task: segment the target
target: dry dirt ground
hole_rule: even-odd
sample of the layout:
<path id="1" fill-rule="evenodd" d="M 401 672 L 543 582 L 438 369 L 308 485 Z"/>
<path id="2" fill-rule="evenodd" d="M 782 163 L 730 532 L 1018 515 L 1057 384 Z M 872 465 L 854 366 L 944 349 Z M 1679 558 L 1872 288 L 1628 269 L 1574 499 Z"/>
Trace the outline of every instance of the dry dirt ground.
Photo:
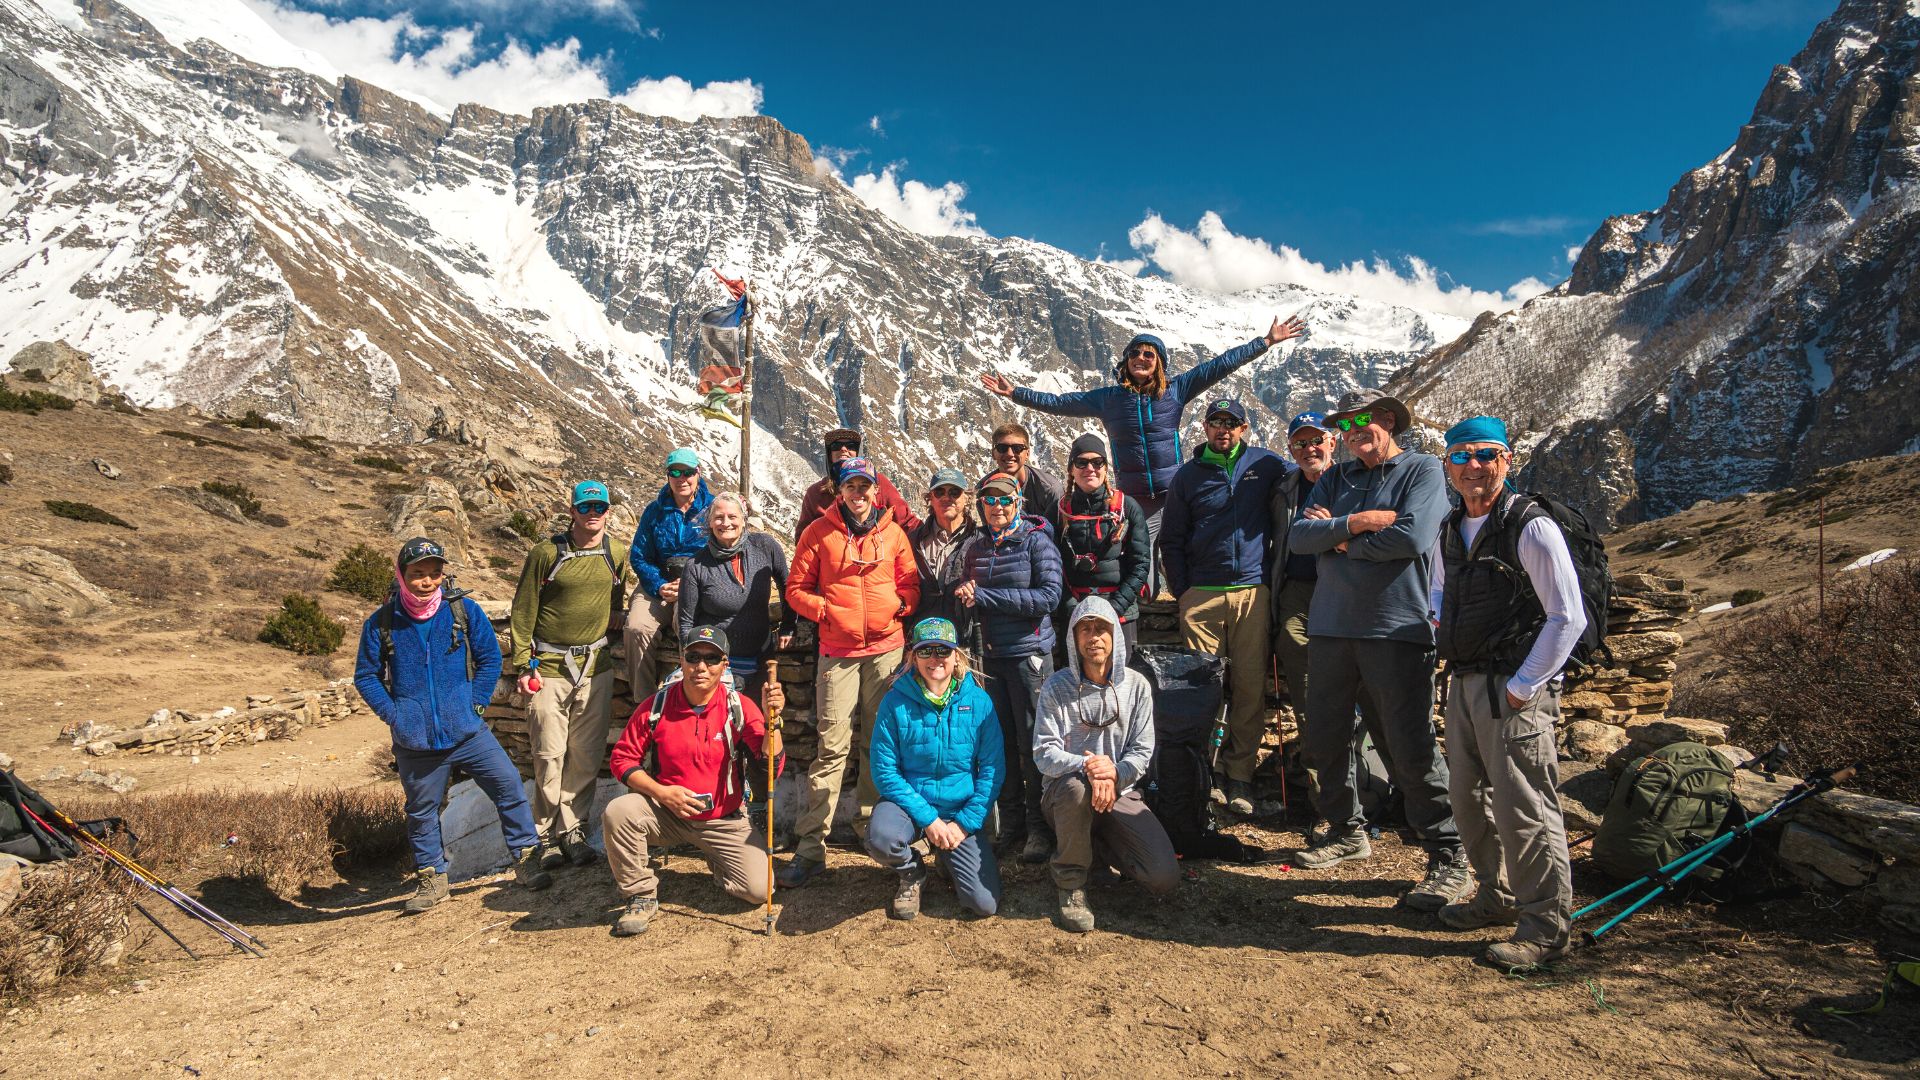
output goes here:
<path id="1" fill-rule="evenodd" d="M 774 939 L 760 937 L 761 915 L 725 899 L 694 859 L 676 856 L 664 876 L 665 909 L 645 938 L 615 941 L 605 932 L 617 902 L 604 865 L 565 872 L 554 891 L 535 895 L 495 882 L 462 885 L 450 903 L 415 920 L 397 914 L 408 889 L 395 871 L 277 901 L 229 879 L 200 883 L 200 894 L 269 942 L 267 960 L 222 956 L 204 930 L 174 921 L 209 958 L 194 964 L 155 934 L 121 968 L 0 1014 L 0 1077 L 138 1076 L 465 1077 L 615 1072 L 912 1075 L 1143 1075 L 1912 1076 L 1920 1059 L 1920 1003 L 1907 994 L 1879 1016 L 1831 1018 L 1819 1006 L 1867 1004 L 1883 973 L 1887 945 L 1852 929 L 1869 923 L 1817 896 L 1746 908 L 1657 910 L 1542 976 L 1504 977 L 1472 961 L 1493 933 L 1453 934 L 1393 905 L 1420 860 L 1388 837 L 1374 861 L 1317 874 L 1262 867 L 1200 865 L 1173 900 L 1157 904 L 1124 883 L 1092 891 L 1101 930 L 1075 939 L 1047 922 L 1052 893 L 1041 869 L 1010 867 L 1002 916 L 963 922 L 950 893 L 931 886 L 925 916 L 908 925 L 884 917 L 889 877 L 851 850 L 834 853 L 832 875 L 782 899 Z M 82 409 L 0 423 L 16 481 L 0 487 L 0 544 L 36 544 L 66 556 L 115 597 L 111 610 L 78 624 L 0 611 L 0 743 L 30 782 L 49 766 L 89 763 L 54 736 L 84 714 L 128 726 L 160 705 L 207 709 L 345 672 L 345 658 L 306 662 L 250 640 L 284 590 L 316 591 L 329 561 L 357 540 L 385 548 L 388 474 L 350 464 L 351 451 L 311 455 L 274 433 L 237 431 L 176 413 L 141 417 Z M 383 728 L 363 716 L 286 741 L 233 749 L 193 765 L 176 758 L 120 758 L 145 793 L 177 786 L 379 783 Z M 1651 563 L 1701 576 L 1707 603 L 1742 577 L 1799 574 L 1798 540 L 1754 503 L 1702 540 L 1701 551 L 1751 528 L 1757 548 L 1725 560 Z M 288 527 L 228 523 L 165 491 L 212 479 L 245 482 Z M 52 518 L 40 505 L 48 497 L 91 501 L 142 526 L 138 533 Z M 1898 520 L 1862 512 L 1852 547 L 1900 546 Z M 1270 850 L 1297 846 L 1300 833 L 1240 825 L 1241 836 Z M 196 431 L 248 448 L 195 447 L 158 430 Z M 359 621 L 364 602 L 323 592 L 327 612 Z M 510 587 L 499 574 L 477 568 L 462 578 L 493 596 Z M 514 542 L 488 535 L 481 550 L 519 558 Z M 123 475 L 109 482 L 88 461 L 110 459 Z M 1707 529 L 1733 510 L 1692 511 Z M 1910 483 L 1904 472 L 1879 482 L 1889 493 Z M 1575 867 L 1584 896 L 1603 884 Z M 298 545 L 323 553 L 323 561 L 288 555 Z M 56 800 L 82 791 L 54 783 Z"/>

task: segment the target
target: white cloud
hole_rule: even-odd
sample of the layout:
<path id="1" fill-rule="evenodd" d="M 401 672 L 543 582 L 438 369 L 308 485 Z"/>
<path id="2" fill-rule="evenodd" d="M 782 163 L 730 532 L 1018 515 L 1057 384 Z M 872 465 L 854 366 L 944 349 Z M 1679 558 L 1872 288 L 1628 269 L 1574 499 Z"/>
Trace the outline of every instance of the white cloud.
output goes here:
<path id="1" fill-rule="evenodd" d="M 1553 215 L 1500 219 L 1474 225 L 1467 228 L 1468 232 L 1477 235 L 1498 235 L 1516 237 L 1533 237 L 1562 232 L 1574 223 L 1572 217 Z"/>
<path id="2" fill-rule="evenodd" d="M 334 18 L 322 13 L 298 10 L 269 0 L 245 1 L 286 42 L 296 42 L 338 70 L 449 113 L 458 104 L 472 102 L 508 112 L 525 113 L 534 108 L 601 98 L 615 100 L 644 112 L 689 120 L 704 116 L 757 115 L 763 100 L 762 88 L 747 80 L 709 83 L 698 87 L 677 76 L 641 79 L 618 91 L 607 79 L 604 60 L 582 56 L 579 40 L 572 38 L 531 48 L 514 39 L 490 55 L 478 46 L 478 27 L 427 28 L 403 13 L 388 17 Z M 576 0 L 574 7 L 603 6 L 594 0 Z M 255 54 L 242 44 L 227 46 L 249 57 Z"/>
<path id="3" fill-rule="evenodd" d="M 1763 30 L 1777 27 L 1812 26 L 1833 10 L 1833 4 L 1827 0 L 1715 0 L 1706 6 L 1711 20 L 1722 28 L 1738 30 Z"/>
<path id="4" fill-rule="evenodd" d="M 884 138 L 886 134 L 881 119 L 877 114 L 869 118 L 868 124 L 869 130 L 879 135 Z"/>
<path id="5" fill-rule="evenodd" d="M 1575 245 L 1567 248 L 1565 253 L 1566 261 L 1570 266 L 1576 262 L 1583 250 L 1584 245 Z"/>
<path id="6" fill-rule="evenodd" d="M 1307 259 L 1298 249 L 1232 233 L 1218 214 L 1209 210 L 1191 232 L 1170 225 L 1154 212 L 1128 232 L 1130 244 L 1181 285 L 1214 292 L 1231 293 L 1276 284 L 1292 284 L 1323 291 L 1342 293 L 1470 318 L 1486 310 L 1507 310 L 1549 289 L 1549 284 L 1530 277 L 1503 291 L 1484 291 L 1453 284 L 1428 263 L 1416 257 L 1407 257 L 1404 272 L 1384 258 L 1332 267 Z"/>
<path id="7" fill-rule="evenodd" d="M 899 181 L 896 165 L 889 164 L 877 175 L 866 173 L 855 177 L 847 184 L 860 201 L 913 232 L 931 236 L 986 236 L 985 232 L 975 224 L 975 215 L 959 205 L 967 192 L 963 184 L 952 180 L 935 188 L 916 180 Z M 816 170 L 824 165 L 837 175 L 830 162 L 815 158 Z"/>

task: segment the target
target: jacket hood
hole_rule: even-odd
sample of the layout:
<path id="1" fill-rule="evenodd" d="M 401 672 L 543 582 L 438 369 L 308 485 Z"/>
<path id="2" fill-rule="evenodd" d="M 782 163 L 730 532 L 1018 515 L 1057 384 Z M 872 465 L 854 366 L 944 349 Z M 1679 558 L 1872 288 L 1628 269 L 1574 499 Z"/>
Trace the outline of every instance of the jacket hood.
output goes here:
<path id="1" fill-rule="evenodd" d="M 1121 351 L 1121 358 L 1117 360 L 1114 369 L 1116 380 L 1122 384 L 1127 383 L 1125 353 L 1136 345 L 1145 344 L 1153 345 L 1159 358 L 1160 373 L 1164 376 L 1167 371 L 1168 351 L 1162 339 L 1155 335 L 1146 333 L 1140 333 L 1131 338 Z"/>
<path id="2" fill-rule="evenodd" d="M 1089 594 L 1078 602 L 1072 610 L 1067 629 L 1066 650 L 1069 668 L 1077 679 L 1082 677 L 1081 661 L 1074 633 L 1081 622 L 1091 619 L 1107 622 L 1112 629 L 1113 643 L 1108 682 L 1112 684 L 1124 676 L 1128 658 L 1124 635 L 1121 631 L 1121 620 L 1111 603 L 1099 594 Z"/>

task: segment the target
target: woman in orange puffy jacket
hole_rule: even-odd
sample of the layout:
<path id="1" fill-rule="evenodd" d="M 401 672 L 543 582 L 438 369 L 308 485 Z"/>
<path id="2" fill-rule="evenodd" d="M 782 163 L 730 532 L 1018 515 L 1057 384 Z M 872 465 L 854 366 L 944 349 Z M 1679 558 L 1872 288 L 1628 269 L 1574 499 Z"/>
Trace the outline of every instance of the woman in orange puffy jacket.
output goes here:
<path id="1" fill-rule="evenodd" d="M 916 561 L 904 529 L 873 498 L 878 473 L 866 458 L 855 457 L 838 463 L 836 503 L 802 531 L 788 577 L 785 601 L 796 615 L 818 624 L 820 645 L 815 708 L 819 750 L 807 774 L 807 805 L 796 823 L 797 855 L 776 877 L 779 888 L 798 888 L 824 869 L 824 845 L 852 746 L 855 714 L 860 714 L 862 732 L 858 794 L 861 818 L 869 816 L 877 799 L 866 764 L 865 741 L 870 738 L 878 705 L 901 658 L 904 639 L 903 619 L 918 604 L 920 584 Z"/>

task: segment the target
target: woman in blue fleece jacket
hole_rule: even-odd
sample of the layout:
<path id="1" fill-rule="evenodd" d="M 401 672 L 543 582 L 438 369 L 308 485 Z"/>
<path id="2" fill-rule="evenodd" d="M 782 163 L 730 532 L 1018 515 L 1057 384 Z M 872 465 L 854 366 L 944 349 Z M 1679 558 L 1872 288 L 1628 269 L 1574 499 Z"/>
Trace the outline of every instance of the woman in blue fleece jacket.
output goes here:
<path id="1" fill-rule="evenodd" d="M 553 883 L 550 874 L 541 868 L 538 836 L 518 771 L 481 717 L 500 675 L 503 659 L 487 615 L 446 577 L 444 551 L 435 541 L 422 537 L 407 541 L 396 558 L 394 592 L 363 624 L 355 671 L 355 686 L 374 712 L 391 728 L 396 767 L 405 793 L 409 837 L 417 869 L 418 889 L 404 907 L 408 914 L 423 912 L 448 897 L 448 862 L 441 834 L 440 815 L 451 770 L 457 767 L 472 777 L 495 804 L 519 882 L 539 890 Z"/>

